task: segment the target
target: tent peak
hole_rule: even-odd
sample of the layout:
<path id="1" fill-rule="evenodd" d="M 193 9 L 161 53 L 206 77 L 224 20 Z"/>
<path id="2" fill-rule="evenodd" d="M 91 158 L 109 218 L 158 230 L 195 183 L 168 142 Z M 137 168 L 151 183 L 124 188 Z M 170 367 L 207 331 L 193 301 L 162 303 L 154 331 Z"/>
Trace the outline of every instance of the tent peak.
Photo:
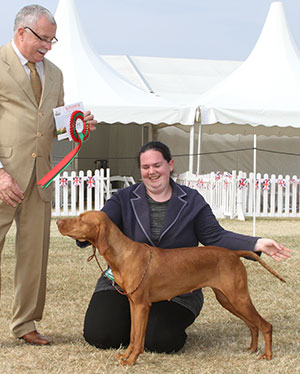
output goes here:
<path id="1" fill-rule="evenodd" d="M 179 123 L 189 125 L 194 123 L 195 108 L 191 106 L 178 106 L 155 94 L 144 91 L 130 83 L 114 69 L 98 54 L 90 43 L 83 29 L 80 16 L 74 0 L 59 0 L 55 16 L 57 24 L 57 36 L 59 43 L 46 55 L 63 71 L 65 92 L 65 103 L 82 101 L 84 105 L 91 110 L 99 122 L 112 123 L 127 123 L 175 124 Z"/>
<path id="2" fill-rule="evenodd" d="M 257 42 L 249 57 L 234 71 L 221 82 L 206 92 L 198 99 L 201 109 L 201 124 L 228 123 L 272 126 L 276 125 L 285 127 L 292 126 L 300 127 L 299 107 L 300 87 L 300 52 L 290 31 L 282 2 L 276 2 L 271 4 L 268 14 Z"/>
<path id="3" fill-rule="evenodd" d="M 293 55 L 298 59 L 300 55 L 299 50 L 290 30 L 282 2 L 275 2 L 271 3 L 267 17 L 260 35 L 254 48 L 246 61 L 255 58 L 262 58 L 271 60 L 275 58 L 280 58 L 285 57 L 286 54 Z"/>

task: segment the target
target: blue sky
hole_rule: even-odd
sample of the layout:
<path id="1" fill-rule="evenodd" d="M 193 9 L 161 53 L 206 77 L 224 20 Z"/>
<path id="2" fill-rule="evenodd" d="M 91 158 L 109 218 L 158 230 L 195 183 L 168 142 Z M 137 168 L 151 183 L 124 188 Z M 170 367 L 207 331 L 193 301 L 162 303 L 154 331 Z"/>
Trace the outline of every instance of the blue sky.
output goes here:
<path id="1" fill-rule="evenodd" d="M 245 60 L 254 46 L 261 31 L 272 0 L 73 0 L 80 12 L 83 27 L 92 44 L 100 54 L 108 54 L 142 56 L 152 56 L 228 60 Z M 31 4 L 35 1 L 16 0 L 10 1 L 2 0 L 6 4 L 1 6 L 0 45 L 4 44 L 12 38 L 12 32 L 15 13 L 25 5 Z M 298 46 L 300 46 L 300 0 L 282 0 L 290 28 Z M 58 0 L 40 0 L 39 4 L 43 5 L 55 14 Z"/>

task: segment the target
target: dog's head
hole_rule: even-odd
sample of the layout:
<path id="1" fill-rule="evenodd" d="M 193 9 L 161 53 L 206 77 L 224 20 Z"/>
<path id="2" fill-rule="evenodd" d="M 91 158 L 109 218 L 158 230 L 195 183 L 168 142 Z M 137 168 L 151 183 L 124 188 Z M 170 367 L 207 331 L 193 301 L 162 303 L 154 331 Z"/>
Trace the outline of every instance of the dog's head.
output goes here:
<path id="1" fill-rule="evenodd" d="M 74 218 L 70 218 L 58 220 L 57 223 L 58 229 L 62 235 L 71 237 L 81 244 L 78 245 L 81 247 L 85 247 L 88 245 L 87 242 L 95 246 L 99 249 L 101 248 L 101 252 L 108 246 L 106 240 L 106 232 L 107 226 L 109 219 L 104 212 L 94 211 L 87 211 Z"/>

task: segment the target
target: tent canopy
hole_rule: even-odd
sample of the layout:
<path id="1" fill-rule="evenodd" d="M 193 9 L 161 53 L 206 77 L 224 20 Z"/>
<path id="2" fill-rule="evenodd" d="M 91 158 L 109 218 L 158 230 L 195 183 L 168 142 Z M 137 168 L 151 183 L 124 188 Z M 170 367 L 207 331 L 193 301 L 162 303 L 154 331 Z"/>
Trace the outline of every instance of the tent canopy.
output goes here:
<path id="1" fill-rule="evenodd" d="M 187 105 L 197 100 L 199 96 L 218 83 L 227 76 L 239 66 L 241 65 L 242 61 L 235 61 L 179 58 L 144 56 L 112 55 L 101 55 L 102 58 L 125 78 L 134 85 L 148 92 L 151 91 L 168 100 L 174 103 L 182 105 Z"/>
<path id="2" fill-rule="evenodd" d="M 86 108 L 91 110 L 99 122 L 112 123 L 121 123 L 125 124 L 132 123 L 142 124 L 146 123 L 157 124 L 172 124 L 193 125 L 196 106 L 183 106 L 173 104 L 153 93 L 147 93 L 127 82 L 115 71 L 93 50 L 83 32 L 77 10 L 73 0 L 60 0 L 55 16 L 58 26 L 57 35 L 59 42 L 48 54 L 50 60 L 60 67 L 64 75 L 65 97 L 65 102 L 70 103 L 82 101 Z"/>
<path id="3" fill-rule="evenodd" d="M 300 90 L 300 56 L 298 48 L 289 29 L 282 2 L 273 2 L 271 6 L 261 34 L 252 52 L 244 63 L 222 81 L 202 95 L 197 100 L 201 110 L 201 124 L 210 126 L 203 126 L 203 130 L 212 133 L 230 133 L 249 134 L 253 133 L 269 135 L 299 135 L 300 119 L 300 108 L 299 104 Z"/>

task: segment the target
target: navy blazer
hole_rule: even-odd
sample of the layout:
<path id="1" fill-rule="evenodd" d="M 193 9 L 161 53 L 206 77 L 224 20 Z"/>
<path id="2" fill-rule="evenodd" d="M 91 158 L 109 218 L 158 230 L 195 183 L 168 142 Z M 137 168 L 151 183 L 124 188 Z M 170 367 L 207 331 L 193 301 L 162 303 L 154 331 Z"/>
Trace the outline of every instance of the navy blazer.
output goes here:
<path id="1" fill-rule="evenodd" d="M 201 195 L 194 189 L 180 185 L 171 180 L 172 192 L 158 244 L 162 248 L 173 248 L 193 246 L 198 246 L 198 244 L 219 246 L 235 250 L 248 250 L 252 251 L 258 238 L 239 234 L 228 231 L 221 227 L 213 213 L 210 207 Z M 133 240 L 153 245 L 150 232 L 150 214 L 146 196 L 146 191 L 143 183 L 138 183 L 129 187 L 120 190 L 111 197 L 102 209 L 109 217 L 121 230 L 124 234 Z"/>
<path id="2" fill-rule="evenodd" d="M 212 245 L 224 247 L 233 250 L 247 250 L 252 251 L 258 238 L 239 234 L 228 231 L 221 227 L 208 204 L 200 193 L 194 189 L 178 184 L 171 180 L 172 192 L 158 244 L 158 246 L 165 249 L 182 247 L 197 246 L 201 243 L 203 245 Z M 151 236 L 150 229 L 150 213 L 148 203 L 146 197 L 146 190 L 143 183 L 138 183 L 126 188 L 121 189 L 110 198 L 102 209 L 124 234 L 133 240 L 154 246 Z M 192 293 L 180 296 L 173 299 L 175 301 L 189 308 L 197 316 L 201 309 L 203 296 L 201 290 L 197 290 Z M 102 276 L 97 285 L 96 292 L 100 290 L 109 288 L 106 278 Z"/>

